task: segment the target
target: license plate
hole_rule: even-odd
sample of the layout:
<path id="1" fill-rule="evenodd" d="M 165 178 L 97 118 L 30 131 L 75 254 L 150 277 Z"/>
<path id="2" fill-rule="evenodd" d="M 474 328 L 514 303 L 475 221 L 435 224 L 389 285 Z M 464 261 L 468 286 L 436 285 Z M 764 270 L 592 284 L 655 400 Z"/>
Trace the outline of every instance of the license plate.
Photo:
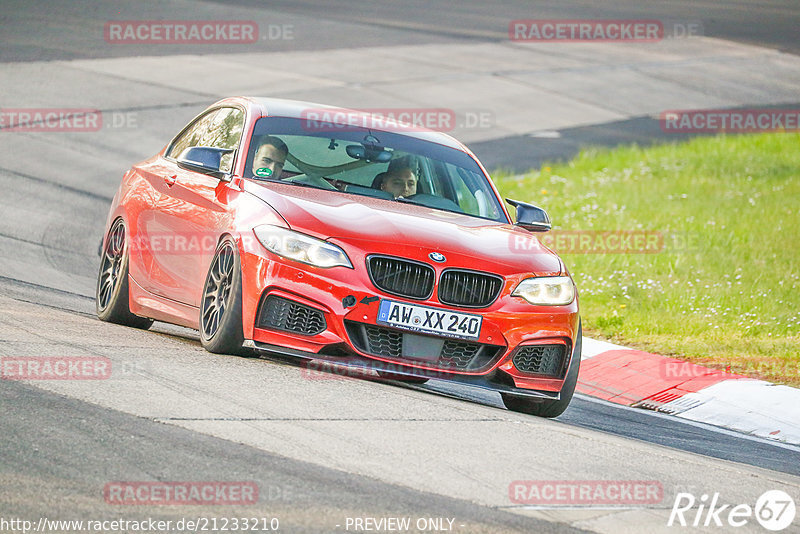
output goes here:
<path id="1" fill-rule="evenodd" d="M 480 335 L 482 316 L 474 314 L 462 313 L 425 306 L 402 303 L 384 299 L 380 304 L 377 322 L 383 324 L 407 330 L 434 334 L 465 339 L 478 339 Z"/>

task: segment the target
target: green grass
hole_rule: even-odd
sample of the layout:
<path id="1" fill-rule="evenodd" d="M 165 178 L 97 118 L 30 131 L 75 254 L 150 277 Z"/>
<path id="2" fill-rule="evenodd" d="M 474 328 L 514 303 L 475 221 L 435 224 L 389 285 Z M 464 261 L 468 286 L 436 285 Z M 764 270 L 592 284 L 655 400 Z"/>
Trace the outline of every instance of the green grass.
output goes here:
<path id="1" fill-rule="evenodd" d="M 504 196 L 531 202 L 547 209 L 553 221 L 554 235 L 561 231 L 646 230 L 662 234 L 665 248 L 656 254 L 609 254 L 561 253 L 579 288 L 585 333 L 644 350 L 677 357 L 751 376 L 800 386 L 800 189 L 800 135 L 784 133 L 697 138 L 689 142 L 642 148 L 634 146 L 610 150 L 586 150 L 569 163 L 549 165 L 521 176 L 499 171 L 492 176 Z"/>

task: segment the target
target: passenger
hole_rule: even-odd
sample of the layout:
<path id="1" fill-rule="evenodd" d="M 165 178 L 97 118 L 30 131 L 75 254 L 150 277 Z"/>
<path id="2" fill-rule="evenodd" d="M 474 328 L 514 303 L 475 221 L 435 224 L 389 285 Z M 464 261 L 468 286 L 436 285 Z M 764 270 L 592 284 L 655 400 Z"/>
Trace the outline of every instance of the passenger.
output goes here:
<path id="1" fill-rule="evenodd" d="M 282 173 L 286 158 L 289 152 L 287 145 L 281 140 L 275 137 L 269 136 L 265 136 L 260 139 L 260 144 L 253 157 L 252 172 L 254 179 L 260 179 L 279 180 Z"/>
<path id="2" fill-rule="evenodd" d="M 391 193 L 395 198 L 402 197 L 408 197 L 416 194 L 417 190 L 417 179 L 412 170 L 408 167 L 401 167 L 387 171 L 376 176 L 375 181 L 377 187 L 384 191 Z"/>

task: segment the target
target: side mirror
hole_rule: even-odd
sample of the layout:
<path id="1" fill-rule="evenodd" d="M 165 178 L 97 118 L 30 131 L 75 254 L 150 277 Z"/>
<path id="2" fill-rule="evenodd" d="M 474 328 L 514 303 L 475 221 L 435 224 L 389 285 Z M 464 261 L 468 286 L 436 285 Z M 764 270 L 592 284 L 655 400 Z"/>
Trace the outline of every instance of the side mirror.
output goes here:
<path id="1" fill-rule="evenodd" d="M 534 205 L 506 198 L 506 202 L 516 208 L 516 225 L 533 232 L 545 232 L 550 230 L 552 226 L 549 216 L 545 210 Z"/>
<path id="2" fill-rule="evenodd" d="M 186 148 L 177 159 L 177 163 L 180 167 L 206 174 L 216 177 L 224 181 L 230 181 L 230 174 L 220 170 L 222 156 L 233 152 L 235 150 L 214 147 L 197 146 Z"/>

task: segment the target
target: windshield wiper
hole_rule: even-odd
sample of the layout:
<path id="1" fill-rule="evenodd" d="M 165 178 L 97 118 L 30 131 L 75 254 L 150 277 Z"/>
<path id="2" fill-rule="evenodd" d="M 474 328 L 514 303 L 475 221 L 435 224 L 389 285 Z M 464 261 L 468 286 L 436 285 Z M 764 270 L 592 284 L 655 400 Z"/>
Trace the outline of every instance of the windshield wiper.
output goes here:
<path id="1" fill-rule="evenodd" d="M 417 205 L 433 209 L 463 214 L 466 212 L 457 204 L 451 200 L 439 196 L 421 193 L 418 193 L 409 198 L 401 197 L 397 197 L 395 201 Z"/>
<path id="2" fill-rule="evenodd" d="M 416 201 L 413 199 L 401 196 L 399 197 L 394 198 L 395 201 L 417 205 L 429 207 L 433 207 L 418 201 Z"/>
<path id="3" fill-rule="evenodd" d="M 285 179 L 260 179 L 254 181 L 257 183 L 264 183 L 283 184 L 292 185 L 317 189 L 324 189 L 324 188 L 311 184 L 307 183 L 294 181 L 290 181 Z"/>
<path id="4" fill-rule="evenodd" d="M 285 180 L 277 180 L 273 183 L 280 183 L 309 188 L 321 190 L 329 190 L 329 189 L 312 184 L 304 182 L 291 181 Z"/>
<path id="5" fill-rule="evenodd" d="M 296 184 L 323 190 L 339 190 L 324 178 L 325 177 L 309 174 L 301 175 L 302 174 L 283 181 L 287 183 Z"/>

